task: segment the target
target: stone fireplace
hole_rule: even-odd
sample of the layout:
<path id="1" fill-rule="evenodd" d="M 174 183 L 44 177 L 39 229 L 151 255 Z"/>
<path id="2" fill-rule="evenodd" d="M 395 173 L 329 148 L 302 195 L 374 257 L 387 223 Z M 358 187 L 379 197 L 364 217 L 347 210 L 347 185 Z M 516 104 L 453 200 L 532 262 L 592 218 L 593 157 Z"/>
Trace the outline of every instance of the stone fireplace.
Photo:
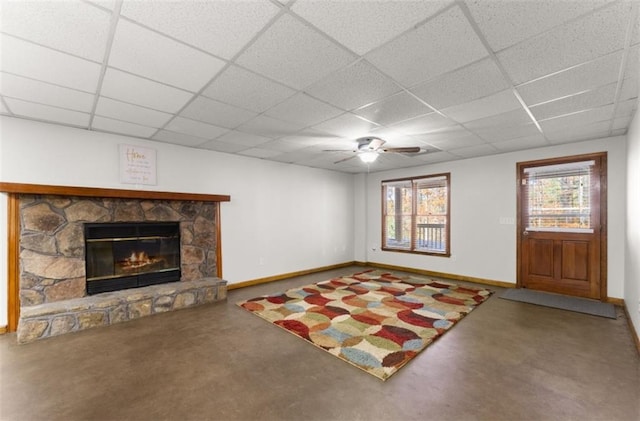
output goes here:
<path id="1" fill-rule="evenodd" d="M 180 266 L 183 281 L 190 281 L 216 275 L 216 259 L 215 216 L 217 203 L 152 200 L 127 200 L 119 199 L 20 195 L 21 228 L 20 233 L 20 299 L 22 307 L 87 296 L 87 279 L 85 265 L 85 247 L 84 231 L 85 223 L 94 228 L 96 223 L 121 223 L 124 228 L 127 223 L 178 222 L 180 231 Z"/>
<path id="2" fill-rule="evenodd" d="M 226 299 L 226 282 L 219 278 L 219 202 L 199 200 L 178 200 L 39 194 L 19 194 L 14 196 L 16 200 L 18 229 L 16 255 L 20 313 L 18 328 L 18 341 L 23 342 L 128 320 L 152 314 Z M 106 257 L 114 257 L 120 267 L 108 273 L 98 273 L 105 268 Z M 115 228 L 115 234 L 107 241 L 104 235 L 104 227 Z M 139 246 L 135 257 L 125 250 L 135 243 Z M 151 259 L 143 265 L 133 261 L 150 255 Z M 160 273 L 160 279 L 147 276 L 151 272 Z M 177 247 L 175 254 L 168 251 L 171 244 Z M 99 192 L 113 192 L 106 189 L 93 189 Z M 138 270 L 138 266 L 154 270 Z M 99 257 L 90 257 L 95 250 Z"/>

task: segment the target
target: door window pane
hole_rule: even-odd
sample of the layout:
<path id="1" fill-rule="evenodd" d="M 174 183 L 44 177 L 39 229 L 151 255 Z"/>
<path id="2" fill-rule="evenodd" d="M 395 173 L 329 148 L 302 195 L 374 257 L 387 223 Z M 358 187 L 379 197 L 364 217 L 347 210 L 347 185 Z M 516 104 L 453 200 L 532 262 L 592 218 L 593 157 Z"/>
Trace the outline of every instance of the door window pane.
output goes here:
<path id="1" fill-rule="evenodd" d="M 591 179 L 591 170 L 594 164 L 593 160 L 568 164 L 529 168 L 525 169 L 525 177 L 522 182 L 527 186 L 524 190 L 526 195 L 528 208 L 526 228 L 530 230 L 543 229 L 591 229 L 591 196 L 592 192 Z"/>

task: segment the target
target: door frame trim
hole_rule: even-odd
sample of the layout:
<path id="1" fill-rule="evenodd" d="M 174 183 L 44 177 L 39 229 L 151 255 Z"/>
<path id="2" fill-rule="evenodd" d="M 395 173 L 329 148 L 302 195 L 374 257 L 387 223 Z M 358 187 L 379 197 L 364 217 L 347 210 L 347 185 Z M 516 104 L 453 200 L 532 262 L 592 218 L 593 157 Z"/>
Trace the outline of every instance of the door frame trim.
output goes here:
<path id="1" fill-rule="evenodd" d="M 607 302 L 607 237 L 607 217 L 608 213 L 607 208 L 607 191 L 608 187 L 607 158 L 607 151 L 594 153 L 559 157 L 529 161 L 516 163 L 517 200 L 516 223 L 516 288 L 522 288 L 522 270 L 521 253 L 522 233 L 524 229 L 522 219 L 522 180 L 521 176 L 523 167 L 551 165 L 570 161 L 574 161 L 600 159 L 600 274 L 600 301 Z"/>

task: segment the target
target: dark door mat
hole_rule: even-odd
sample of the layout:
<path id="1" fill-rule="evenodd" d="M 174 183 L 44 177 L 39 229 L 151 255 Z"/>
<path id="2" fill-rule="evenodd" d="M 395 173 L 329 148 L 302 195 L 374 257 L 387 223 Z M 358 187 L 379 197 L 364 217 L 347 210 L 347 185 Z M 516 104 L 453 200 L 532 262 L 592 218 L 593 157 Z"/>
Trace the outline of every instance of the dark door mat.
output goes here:
<path id="1" fill-rule="evenodd" d="M 587 299 L 579 298 L 524 289 L 508 289 L 499 297 L 504 299 L 539 305 L 549 307 L 588 314 L 598 316 L 615 319 L 617 318 L 615 308 L 613 304 L 600 302 Z"/>

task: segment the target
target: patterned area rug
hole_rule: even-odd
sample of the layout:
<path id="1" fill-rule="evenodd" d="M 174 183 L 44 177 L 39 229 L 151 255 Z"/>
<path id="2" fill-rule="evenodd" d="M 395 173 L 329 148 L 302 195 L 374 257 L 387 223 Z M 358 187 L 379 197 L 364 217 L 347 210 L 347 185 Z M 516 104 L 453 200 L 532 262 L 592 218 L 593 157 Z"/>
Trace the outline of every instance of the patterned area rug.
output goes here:
<path id="1" fill-rule="evenodd" d="M 243 308 L 325 350 L 343 360 L 383 380 L 387 379 L 425 348 L 490 296 L 491 290 L 462 286 L 443 281 L 412 277 L 400 277 L 379 271 L 366 271 L 355 275 L 340 277 L 275 294 L 259 297 L 237 303 Z"/>

